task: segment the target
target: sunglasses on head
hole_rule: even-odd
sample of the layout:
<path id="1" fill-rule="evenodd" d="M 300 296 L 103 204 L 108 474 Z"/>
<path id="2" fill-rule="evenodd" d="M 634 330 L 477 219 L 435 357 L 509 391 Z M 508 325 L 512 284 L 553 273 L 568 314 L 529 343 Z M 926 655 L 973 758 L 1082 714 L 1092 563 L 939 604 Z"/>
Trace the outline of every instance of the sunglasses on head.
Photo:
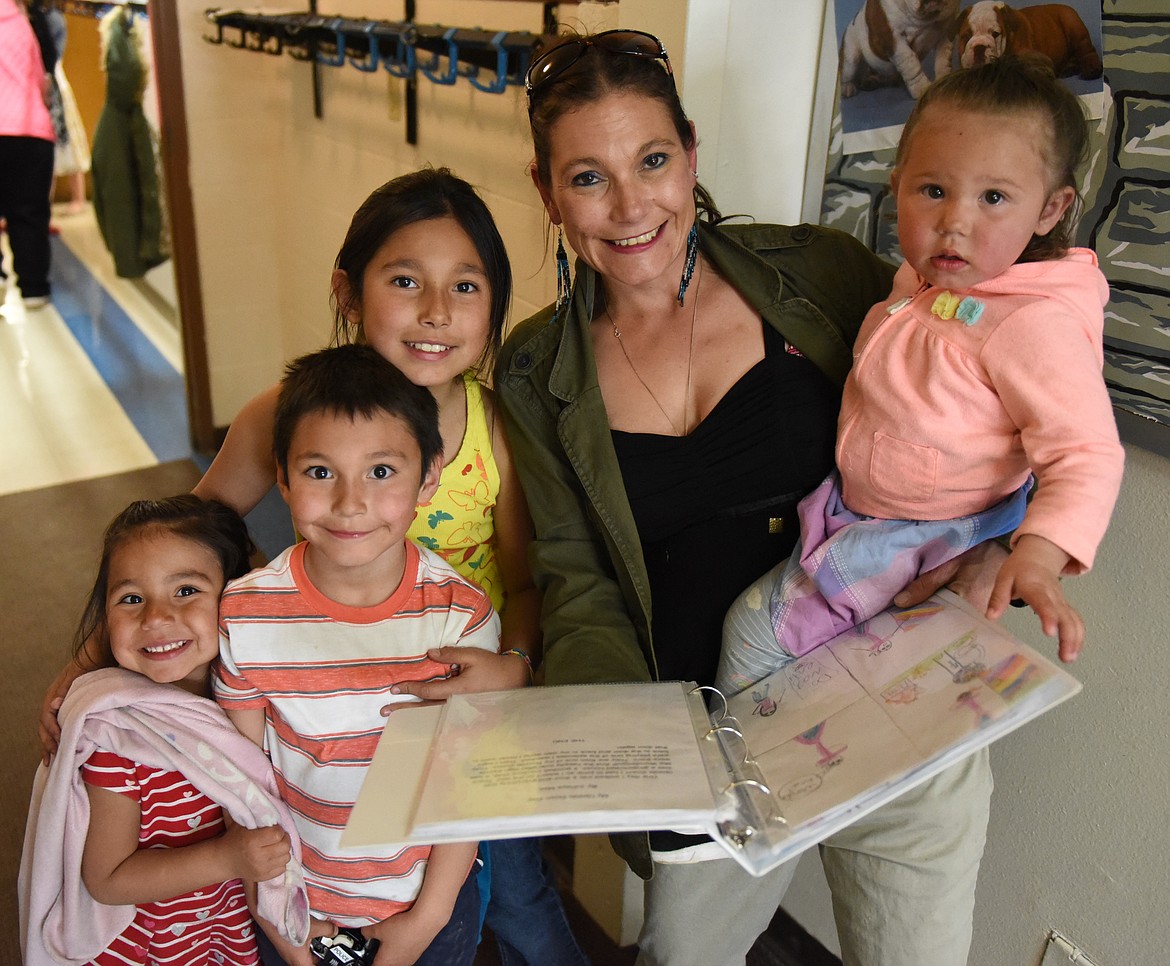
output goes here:
<path id="1" fill-rule="evenodd" d="M 602 32 L 589 37 L 577 38 L 563 42 L 541 54 L 533 61 L 526 75 L 525 83 L 530 115 L 533 108 L 534 96 L 540 88 L 565 73 L 582 57 L 588 47 L 596 47 L 609 52 L 661 61 L 669 75 L 673 76 L 673 71 L 665 48 L 658 38 L 646 32 L 634 30 L 615 29 Z"/>

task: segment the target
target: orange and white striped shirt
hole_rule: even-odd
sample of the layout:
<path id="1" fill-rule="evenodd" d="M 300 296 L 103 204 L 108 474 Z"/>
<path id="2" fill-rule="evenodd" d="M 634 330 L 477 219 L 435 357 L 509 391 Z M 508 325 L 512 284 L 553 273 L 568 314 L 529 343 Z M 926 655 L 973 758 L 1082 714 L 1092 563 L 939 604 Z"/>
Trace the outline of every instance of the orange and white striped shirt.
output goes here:
<path id="1" fill-rule="evenodd" d="M 390 693 L 400 682 L 433 680 L 445 676 L 446 666 L 427 659 L 427 648 L 457 645 L 499 650 L 499 622 L 486 596 L 432 553 L 407 541 L 406 569 L 400 586 L 384 603 L 357 609 L 331 601 L 315 588 L 304 571 L 304 543 L 286 550 L 273 563 L 229 584 L 221 602 L 221 659 L 215 685 L 216 700 L 226 709 L 265 709 L 264 749 L 272 761 L 280 792 L 294 815 L 302 839 L 304 868 L 312 912 L 343 925 L 358 926 L 379 922 L 409 907 L 421 889 L 430 846 L 392 845 L 377 848 L 341 849 L 339 840 L 385 724 L 384 705 L 415 699 Z"/>

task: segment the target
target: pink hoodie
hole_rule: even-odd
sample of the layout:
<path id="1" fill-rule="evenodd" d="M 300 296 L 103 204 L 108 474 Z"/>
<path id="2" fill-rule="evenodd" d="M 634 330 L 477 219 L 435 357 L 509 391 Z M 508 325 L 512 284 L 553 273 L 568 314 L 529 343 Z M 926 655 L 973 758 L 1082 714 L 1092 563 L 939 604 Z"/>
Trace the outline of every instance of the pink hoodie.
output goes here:
<path id="1" fill-rule="evenodd" d="M 54 141 L 55 137 L 51 119 L 43 98 L 45 71 L 36 38 L 26 16 L 12 0 L 0 0 L 0 136 L 25 136 Z"/>
<path id="2" fill-rule="evenodd" d="M 1064 259 L 1012 265 L 1004 274 L 954 296 L 973 298 L 978 318 L 968 322 L 931 313 L 941 290 L 930 286 L 906 263 L 898 270 L 889 301 L 872 307 L 856 340 L 852 370 L 846 382 L 838 430 L 837 457 L 846 505 L 857 513 L 889 519 L 945 520 L 982 510 L 1018 488 L 1032 471 L 1040 483 L 1017 535 L 1031 532 L 1053 541 L 1073 558 L 1065 572 L 1078 573 L 1090 568 L 1120 488 L 1124 456 L 1101 373 L 1103 313 L 1110 292 L 1092 251 L 1073 248 Z"/>

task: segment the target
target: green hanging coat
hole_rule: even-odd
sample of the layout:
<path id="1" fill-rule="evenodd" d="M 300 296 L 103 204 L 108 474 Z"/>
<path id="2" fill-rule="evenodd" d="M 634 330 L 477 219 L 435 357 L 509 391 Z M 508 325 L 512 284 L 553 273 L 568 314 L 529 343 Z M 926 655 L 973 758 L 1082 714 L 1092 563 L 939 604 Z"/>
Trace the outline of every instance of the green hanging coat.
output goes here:
<path id="1" fill-rule="evenodd" d="M 141 57 L 131 11 L 124 8 L 111 13 L 103 24 L 105 39 L 106 99 L 95 134 L 92 152 L 95 214 L 106 244 L 113 257 L 118 276 L 136 279 L 167 258 L 162 241 L 162 218 L 159 185 L 152 134 L 141 105 L 147 70 Z"/>

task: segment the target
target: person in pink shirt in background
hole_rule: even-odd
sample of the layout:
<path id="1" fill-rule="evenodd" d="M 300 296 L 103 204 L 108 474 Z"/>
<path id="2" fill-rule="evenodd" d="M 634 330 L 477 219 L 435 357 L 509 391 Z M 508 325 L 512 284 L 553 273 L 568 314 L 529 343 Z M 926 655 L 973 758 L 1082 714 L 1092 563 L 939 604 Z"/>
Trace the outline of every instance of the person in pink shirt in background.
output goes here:
<path id="1" fill-rule="evenodd" d="M 838 423 L 837 470 L 800 504 L 801 538 L 790 559 L 747 589 L 727 613 L 717 686 L 733 694 L 890 605 L 909 581 L 978 543 L 1011 532 L 1012 552 L 997 574 L 987 614 L 997 619 L 1012 599 L 1021 599 L 1036 612 L 1047 635 L 1058 637 L 1061 660 L 1076 660 L 1084 641 L 1084 623 L 1061 591 L 1060 576 L 1088 571 L 1119 492 L 1124 458 L 1102 374 L 1103 310 L 1110 291 L 1092 250 L 1069 247 L 1078 199 L 1074 172 L 1086 153 L 1087 127 L 1079 102 L 1043 61 L 1008 57 L 942 78 L 919 100 L 902 133 L 891 178 L 904 257 L 888 300 L 871 308 L 858 335 Z"/>
<path id="2" fill-rule="evenodd" d="M 47 104 L 48 79 L 35 35 L 22 5 L 12 0 L 0 0 L 0 218 L 5 220 L 13 255 L 13 267 L 27 308 L 40 308 L 49 302 L 50 243 L 49 239 L 50 195 L 53 175 L 55 135 Z M 0 287 L 6 281 L 0 274 Z"/>

